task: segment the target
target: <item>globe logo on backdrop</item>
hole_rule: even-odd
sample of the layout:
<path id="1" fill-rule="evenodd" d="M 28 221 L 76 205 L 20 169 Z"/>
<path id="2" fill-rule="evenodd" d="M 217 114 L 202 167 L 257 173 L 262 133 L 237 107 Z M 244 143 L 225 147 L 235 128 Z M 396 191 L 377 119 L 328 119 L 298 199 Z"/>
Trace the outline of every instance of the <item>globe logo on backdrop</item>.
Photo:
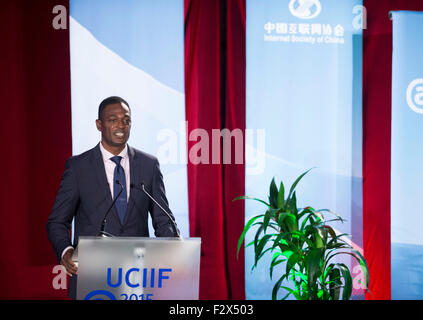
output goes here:
<path id="1" fill-rule="evenodd" d="M 407 89 L 406 96 L 407 103 L 412 110 L 417 113 L 422 114 L 423 114 L 423 79 L 414 79 L 409 85 Z"/>
<path id="2" fill-rule="evenodd" d="M 312 19 L 316 17 L 320 14 L 322 8 L 320 3 L 319 0 L 291 0 L 289 4 L 289 9 L 292 14 L 293 15 L 298 18 L 305 19 Z"/>

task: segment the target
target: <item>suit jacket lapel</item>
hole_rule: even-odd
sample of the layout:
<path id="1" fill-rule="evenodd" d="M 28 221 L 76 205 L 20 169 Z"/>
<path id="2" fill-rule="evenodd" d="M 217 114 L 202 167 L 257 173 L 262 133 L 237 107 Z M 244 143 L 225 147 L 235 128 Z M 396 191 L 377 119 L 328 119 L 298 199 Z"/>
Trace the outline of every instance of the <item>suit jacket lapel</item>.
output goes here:
<path id="1" fill-rule="evenodd" d="M 130 184 L 139 187 L 141 182 L 140 179 L 140 170 L 139 161 L 137 161 L 135 152 L 134 152 L 133 148 L 131 148 L 128 144 L 128 153 L 130 169 Z M 140 190 L 134 188 L 130 188 L 130 193 L 127 210 L 124 221 L 125 222 L 127 221 L 128 217 L 132 212 L 132 211 Z"/>
<path id="2" fill-rule="evenodd" d="M 106 175 L 103 159 L 100 148 L 99 144 L 94 148 L 93 161 L 93 165 L 99 188 L 102 192 L 106 203 L 108 209 L 113 201 Z M 113 214 L 118 218 L 115 220 L 119 221 L 118 215 L 116 210 L 114 206 L 109 214 Z"/>

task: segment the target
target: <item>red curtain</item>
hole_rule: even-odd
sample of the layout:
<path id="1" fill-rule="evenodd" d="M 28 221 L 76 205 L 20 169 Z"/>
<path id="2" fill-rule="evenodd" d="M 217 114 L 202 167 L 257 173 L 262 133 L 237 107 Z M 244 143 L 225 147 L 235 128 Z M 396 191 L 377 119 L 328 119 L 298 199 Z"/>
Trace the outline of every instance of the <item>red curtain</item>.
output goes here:
<path id="1" fill-rule="evenodd" d="M 212 0 L 185 0 L 185 73 L 186 115 L 188 123 L 188 135 L 198 128 L 206 130 L 208 137 L 212 137 L 212 129 L 226 129 L 232 130 L 238 128 L 245 132 L 245 1 L 237 0 L 220 1 Z M 230 164 L 223 164 L 221 151 L 219 164 L 212 164 L 212 154 L 208 155 L 210 164 L 194 164 L 188 160 L 188 185 L 190 236 L 202 238 L 202 250 L 200 276 L 200 299 L 245 299 L 244 286 L 244 251 L 240 252 L 238 261 L 236 257 L 237 240 L 242 231 L 244 223 L 244 205 L 242 201 L 232 202 L 234 198 L 244 194 L 245 179 L 244 174 L 245 168 L 244 164 L 235 164 L 233 153 Z M 188 143 L 188 158 L 199 141 L 198 136 L 193 136 Z M 212 150 L 210 138 L 208 149 Z M 232 141 L 232 150 L 236 141 Z"/>
<path id="2" fill-rule="evenodd" d="M 53 17 L 52 10 L 55 5 L 63 4 L 68 7 L 67 1 L 2 1 L 0 5 L 1 37 L 3 44 L 1 50 L 1 80 L 3 122 L 1 126 L 2 148 L 1 166 L 3 173 L 1 186 L 0 235 L 0 281 L 1 285 L 0 298 L 53 298 L 66 296 L 65 290 L 54 290 L 52 286 L 52 269 L 56 262 L 46 235 L 45 224 L 53 203 L 63 169 L 65 159 L 71 155 L 69 48 L 69 37 L 68 30 L 55 30 L 52 26 Z"/>
<path id="3" fill-rule="evenodd" d="M 423 2 L 419 0 L 364 0 L 364 5 L 367 10 L 367 30 L 364 30 L 363 81 L 363 235 L 364 253 L 369 266 L 371 284 L 370 289 L 373 295 L 367 294 L 366 299 L 391 299 L 391 274 L 390 203 L 391 117 L 391 81 L 392 59 L 392 24 L 388 16 L 389 11 L 398 10 L 423 10 Z"/>
<path id="4" fill-rule="evenodd" d="M 241 129 L 245 138 L 246 118 L 245 97 L 246 77 L 245 79 L 246 57 L 246 47 L 245 43 L 246 23 L 246 15 L 245 0 L 235 0 L 231 1 L 227 1 L 226 30 L 226 70 L 225 75 L 226 81 L 225 104 L 224 115 L 225 113 L 225 127 L 232 131 L 235 129 Z M 242 164 L 236 164 L 236 159 L 234 154 L 237 149 L 235 145 L 235 141 L 232 141 L 231 148 L 232 152 L 231 163 L 223 166 L 224 172 L 224 198 L 225 228 L 227 269 L 228 294 L 228 298 L 233 299 L 245 299 L 244 251 L 243 247 L 240 252 L 237 260 L 235 255 L 238 239 L 243 229 L 245 222 L 245 208 L 244 201 L 240 201 L 232 202 L 234 198 L 245 194 L 245 155 L 244 148 L 242 158 Z M 243 148 L 245 141 L 242 141 Z"/>

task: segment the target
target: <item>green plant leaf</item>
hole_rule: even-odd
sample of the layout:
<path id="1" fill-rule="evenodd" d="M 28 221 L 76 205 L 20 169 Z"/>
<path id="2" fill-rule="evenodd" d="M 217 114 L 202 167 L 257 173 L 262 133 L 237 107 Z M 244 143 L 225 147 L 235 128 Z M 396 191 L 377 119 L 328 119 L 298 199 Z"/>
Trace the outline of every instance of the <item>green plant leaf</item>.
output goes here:
<path id="1" fill-rule="evenodd" d="M 282 258 L 281 259 L 277 259 L 281 256 L 282 256 L 282 253 L 278 252 L 277 252 L 273 255 L 270 268 L 270 278 L 272 279 L 274 267 L 283 262 L 287 260 Z"/>
<path id="2" fill-rule="evenodd" d="M 306 229 L 308 227 L 311 225 L 315 225 L 316 223 L 317 222 L 313 219 L 314 215 L 311 213 L 304 218 L 301 224 L 300 229 L 303 233 Z M 300 214 L 298 219 L 301 219 L 301 215 Z M 311 224 L 307 225 L 307 223 L 308 222 Z"/>
<path id="3" fill-rule="evenodd" d="M 281 182 L 278 194 L 277 203 L 277 207 L 280 208 L 284 208 L 285 204 L 284 194 L 285 190 L 284 187 L 283 182 Z"/>
<path id="4" fill-rule="evenodd" d="M 285 296 L 280 299 L 281 300 L 286 300 L 291 294 L 289 291 Z"/>
<path id="5" fill-rule="evenodd" d="M 272 248 L 266 248 L 265 250 L 261 251 L 261 253 L 256 257 L 255 258 L 255 262 L 252 267 L 252 270 L 256 268 L 257 264 L 260 260 L 268 251 L 272 251 Z"/>
<path id="6" fill-rule="evenodd" d="M 320 226 L 315 228 L 317 232 L 316 243 L 316 247 L 318 248 L 322 248 L 326 245 L 328 232 L 324 226 Z"/>
<path id="7" fill-rule="evenodd" d="M 246 234 L 255 221 L 261 217 L 265 216 L 263 215 L 257 215 L 249 220 L 244 228 L 244 229 L 238 241 L 237 252 L 237 259 L 238 257 L 239 251 L 242 244 L 244 240 Z"/>
<path id="8" fill-rule="evenodd" d="M 300 239 L 304 242 L 306 242 L 309 247 L 313 247 L 314 245 L 312 241 L 308 238 L 307 237 L 303 232 L 298 231 L 294 231 L 290 233 L 298 239 Z"/>
<path id="9" fill-rule="evenodd" d="M 325 221 L 325 219 L 323 215 L 319 210 L 314 210 L 312 207 L 310 210 L 313 215 L 318 218 L 319 222 L 321 222 Z"/>
<path id="10" fill-rule="evenodd" d="M 280 287 L 284 289 L 287 291 L 291 294 L 295 296 L 294 297 L 298 300 L 302 300 L 301 297 L 299 290 L 294 290 L 288 287 L 282 286 Z"/>
<path id="11" fill-rule="evenodd" d="M 286 277 L 286 275 L 282 275 L 275 284 L 272 290 L 272 300 L 276 300 L 277 298 L 277 294 L 280 288 L 281 288 L 281 284 L 282 282 Z"/>
<path id="12" fill-rule="evenodd" d="M 286 266 L 286 273 L 284 273 L 288 276 L 291 271 L 294 267 L 301 259 L 301 255 L 300 255 L 296 252 L 292 252 L 292 253 L 289 257 Z"/>
<path id="13" fill-rule="evenodd" d="M 361 253 L 357 250 L 353 248 L 351 249 L 355 255 L 353 255 L 353 256 L 359 263 L 364 274 L 366 281 L 365 285 L 366 287 L 366 291 L 367 293 L 370 283 L 369 271 L 368 266 L 366 260 Z"/>
<path id="14" fill-rule="evenodd" d="M 323 250 L 319 248 L 315 248 L 311 247 L 306 256 L 305 260 L 306 264 L 306 268 L 308 275 L 308 282 L 309 284 L 314 283 L 316 282 L 317 278 L 321 273 L 321 267 L 320 263 L 322 255 Z"/>
<path id="15" fill-rule="evenodd" d="M 336 216 L 337 218 L 330 221 L 339 221 L 343 222 L 347 221 L 345 220 L 339 215 L 331 210 L 327 209 L 321 209 L 317 211 L 322 212 L 326 212 L 331 213 L 331 214 Z"/>
<path id="16" fill-rule="evenodd" d="M 334 242 L 329 242 L 326 247 L 327 250 L 332 249 L 337 249 L 344 248 L 349 249 L 350 247 L 344 243 Z"/>
<path id="17" fill-rule="evenodd" d="M 332 239 L 336 238 L 336 233 L 333 229 L 333 228 L 327 225 L 324 225 L 324 229 L 325 227 L 329 233 L 329 235 L 330 235 Z"/>
<path id="18" fill-rule="evenodd" d="M 281 254 L 287 258 L 288 260 L 294 252 L 293 250 L 286 250 L 281 253 Z"/>
<path id="19" fill-rule="evenodd" d="M 276 208 L 278 207 L 278 191 L 274 178 L 273 178 L 270 185 L 269 196 L 269 202 L 271 206 L 271 207 Z"/>
<path id="20" fill-rule="evenodd" d="M 296 193 L 295 190 L 291 198 L 290 197 L 288 201 L 287 199 L 287 204 L 288 210 L 296 216 L 298 215 L 297 201 L 296 198 Z"/>
<path id="21" fill-rule="evenodd" d="M 245 246 L 246 248 L 252 246 L 254 244 L 254 240 L 251 241 Z"/>
<path id="22" fill-rule="evenodd" d="M 330 295 L 333 300 L 339 300 L 340 293 L 342 284 L 341 278 L 341 274 L 338 268 L 331 268 L 331 269 L 328 274 L 329 278 L 329 289 Z"/>
<path id="23" fill-rule="evenodd" d="M 274 240 L 272 248 L 274 249 L 275 248 L 279 246 L 279 247 L 281 246 L 288 247 L 288 243 L 286 239 L 287 235 L 286 233 L 279 233 Z"/>
<path id="24" fill-rule="evenodd" d="M 254 197 L 246 196 L 239 196 L 241 197 L 237 197 L 232 200 L 233 203 L 233 201 L 242 200 L 252 200 L 257 201 L 267 206 L 268 207 L 272 207 L 268 203 L 260 199 Z"/>
<path id="25" fill-rule="evenodd" d="M 264 247 L 272 236 L 273 235 L 264 235 L 259 241 L 256 247 L 255 248 L 255 265 L 256 267 L 257 263 L 262 256 L 262 252 Z M 271 249 L 270 247 L 269 250 Z"/>
<path id="26" fill-rule="evenodd" d="M 310 206 L 308 206 L 306 207 L 301 209 L 300 216 L 302 216 L 308 213 L 313 213 L 311 212 L 315 210 Z"/>
<path id="27" fill-rule="evenodd" d="M 343 240 L 341 239 L 344 237 L 350 236 L 348 235 L 350 234 L 342 233 L 344 234 L 340 234 L 336 235 L 336 237 L 331 239 L 328 243 L 327 246 L 327 248 L 333 247 L 337 247 L 337 244 L 342 244 L 342 245 L 347 247 L 348 248 L 352 248 L 350 245 Z"/>
<path id="28" fill-rule="evenodd" d="M 366 280 L 366 284 L 364 284 L 366 287 L 366 292 L 368 291 L 369 283 L 370 282 L 368 269 L 367 264 L 365 259 L 361 254 L 361 253 L 356 250 L 352 248 L 348 248 L 354 252 L 341 251 L 343 252 L 337 252 L 328 257 L 327 260 L 328 261 L 337 255 L 344 254 L 350 255 L 356 259 L 359 263 L 364 274 Z M 350 276 L 351 278 L 351 273 Z"/>
<path id="29" fill-rule="evenodd" d="M 292 185 L 290 189 L 290 191 L 287 199 L 290 199 L 292 194 L 300 180 L 311 170 L 314 168 L 312 168 L 308 170 L 299 176 Z"/>
<path id="30" fill-rule="evenodd" d="M 264 216 L 263 223 L 264 233 L 266 233 L 267 227 L 268 227 L 270 222 L 272 218 L 275 219 L 278 214 L 278 209 L 269 208 L 266 212 Z M 271 224 L 272 226 L 272 223 Z"/>
<path id="31" fill-rule="evenodd" d="M 337 252 L 328 257 L 327 260 L 328 261 L 330 260 L 337 255 L 344 254 L 350 255 L 356 259 L 360 265 L 363 272 L 366 280 L 366 284 L 365 284 L 367 291 L 369 287 L 370 280 L 369 276 L 369 272 L 366 260 L 365 259 L 361 254 L 361 253 L 351 247 L 347 248 L 352 251 L 354 252 L 350 252 L 344 251 Z"/>
<path id="32" fill-rule="evenodd" d="M 264 216 L 263 221 L 263 229 L 264 233 L 266 233 L 267 227 L 269 224 L 271 216 L 271 211 L 269 210 L 267 210 Z"/>
<path id="33" fill-rule="evenodd" d="M 324 244 L 323 233 L 322 235 L 321 230 L 319 226 L 310 225 L 306 230 L 306 234 L 311 236 L 313 243 L 312 247 L 317 248 L 323 248 Z"/>
<path id="34" fill-rule="evenodd" d="M 299 277 L 302 281 L 303 282 L 308 283 L 308 280 L 307 275 L 301 272 L 294 270 L 293 269 L 293 274 L 295 277 Z"/>
<path id="35" fill-rule="evenodd" d="M 254 239 L 254 250 L 256 250 L 256 248 L 260 239 L 261 232 L 262 234 L 264 230 L 263 223 L 258 224 L 260 225 L 258 229 L 256 231 Z"/>
<path id="36" fill-rule="evenodd" d="M 290 232 L 297 231 L 298 231 L 298 228 L 297 219 L 295 215 L 291 213 L 287 213 L 285 218 L 284 219 L 284 226 L 286 227 L 286 231 Z"/>
<path id="37" fill-rule="evenodd" d="M 286 231 L 284 227 L 285 227 L 284 225 L 284 221 L 286 217 L 289 214 L 286 212 L 280 212 L 278 216 L 278 220 L 277 221 L 278 225 L 282 230 Z"/>
<path id="38" fill-rule="evenodd" d="M 342 296 L 343 300 L 349 300 L 351 296 L 352 292 L 352 279 L 350 271 L 346 265 L 342 263 L 340 263 L 336 265 L 338 265 L 340 270 L 342 274 L 343 280 L 344 278 L 343 292 Z"/>
<path id="39" fill-rule="evenodd" d="M 322 213 L 319 212 L 319 210 L 316 210 L 310 206 L 305 208 L 300 212 L 299 216 L 299 220 L 300 219 L 307 214 L 307 216 L 304 220 L 303 222 L 307 220 L 310 220 L 313 225 L 317 223 L 318 224 L 325 221 L 325 219 Z M 316 218 L 316 222 L 314 219 L 312 218 Z"/>

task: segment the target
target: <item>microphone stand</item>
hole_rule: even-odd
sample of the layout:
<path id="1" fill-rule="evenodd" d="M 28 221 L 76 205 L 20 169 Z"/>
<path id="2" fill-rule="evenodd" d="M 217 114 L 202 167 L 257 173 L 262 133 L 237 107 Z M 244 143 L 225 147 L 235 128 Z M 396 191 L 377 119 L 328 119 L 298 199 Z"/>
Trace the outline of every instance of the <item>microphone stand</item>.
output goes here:
<path id="1" fill-rule="evenodd" d="M 99 234 L 96 236 L 103 237 L 113 237 L 113 235 L 105 231 L 105 228 L 107 217 L 111 209 L 114 205 L 119 197 L 123 191 L 123 186 L 120 182 L 119 180 L 114 181 L 121 186 L 121 189 L 118 194 L 114 199 L 112 203 L 106 212 L 106 213 L 102 221 L 101 228 Z"/>
<path id="2" fill-rule="evenodd" d="M 145 185 L 143 181 L 141 184 L 141 188 L 135 185 L 131 184 L 131 186 L 132 186 L 143 191 L 162 211 L 167 215 L 170 220 L 172 224 L 172 228 L 174 232 L 177 236 L 177 238 L 182 239 L 180 235 L 180 233 L 176 225 L 176 222 L 170 213 L 169 213 L 149 194 L 145 188 Z"/>

